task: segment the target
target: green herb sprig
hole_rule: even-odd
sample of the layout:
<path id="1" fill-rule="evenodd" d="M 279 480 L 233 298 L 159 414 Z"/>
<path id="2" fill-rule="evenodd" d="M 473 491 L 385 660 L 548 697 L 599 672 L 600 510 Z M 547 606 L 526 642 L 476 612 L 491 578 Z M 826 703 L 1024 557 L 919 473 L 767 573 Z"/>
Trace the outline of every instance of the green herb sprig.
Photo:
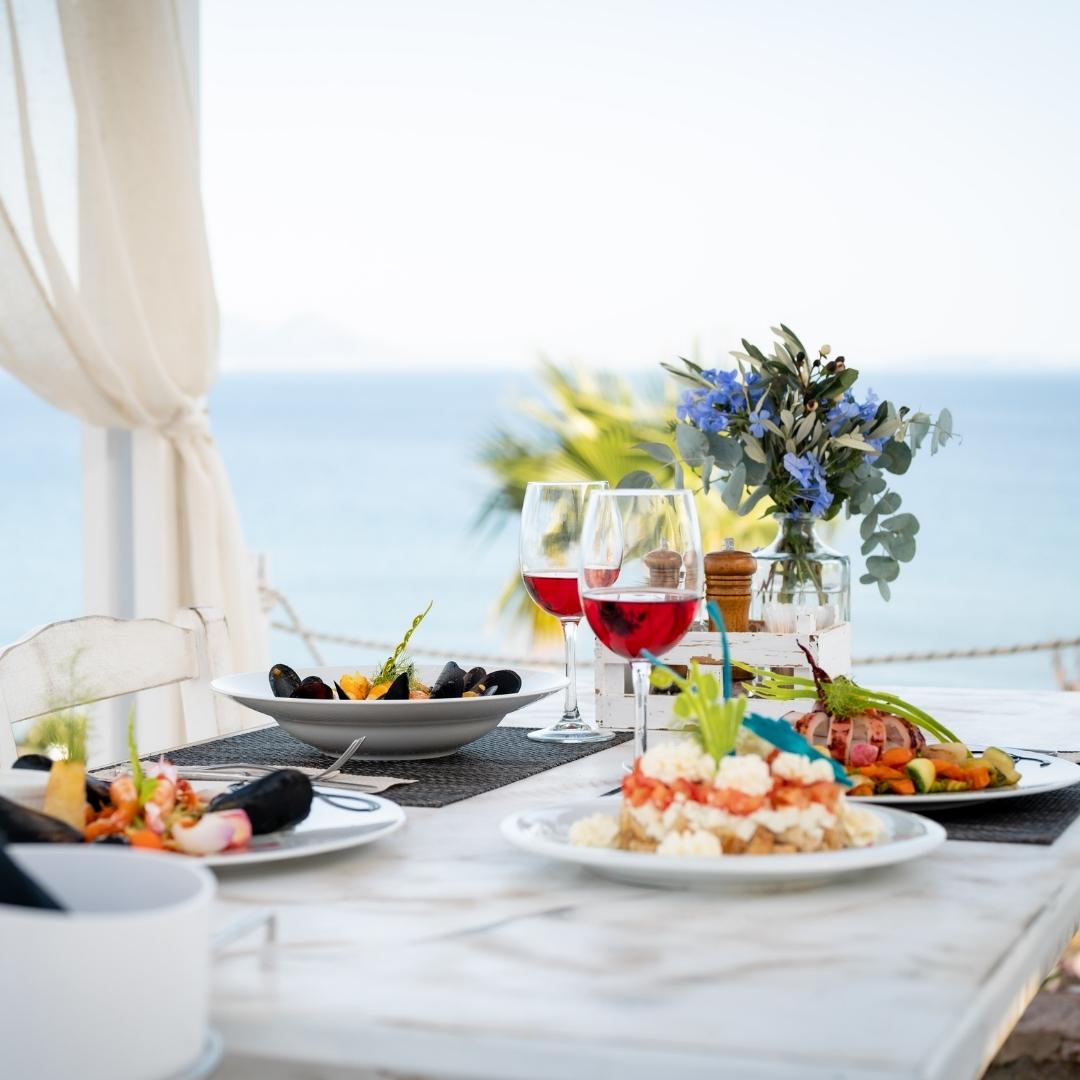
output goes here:
<path id="1" fill-rule="evenodd" d="M 433 601 L 428 604 L 426 609 L 415 617 L 403 638 L 387 661 L 372 675 L 372 685 L 394 680 L 403 672 L 408 672 L 411 678 L 413 663 L 403 655 L 413 634 L 430 611 L 433 605 Z"/>
<path id="2" fill-rule="evenodd" d="M 128 750 L 133 782 L 137 793 L 139 805 L 143 806 L 153 797 L 158 785 L 158 779 L 154 777 L 147 777 L 143 769 L 137 747 L 135 724 L 135 710 L 133 707 L 129 713 L 127 731 Z"/>
<path id="3" fill-rule="evenodd" d="M 720 685 L 715 675 L 703 673 L 697 661 L 691 661 L 687 677 L 683 678 L 670 668 L 655 660 L 651 676 L 652 685 L 659 689 L 679 688 L 681 692 L 674 700 L 672 708 L 675 715 L 674 728 L 692 734 L 717 764 L 735 747 L 736 736 L 745 714 L 747 702 L 745 698 L 722 699 Z"/>

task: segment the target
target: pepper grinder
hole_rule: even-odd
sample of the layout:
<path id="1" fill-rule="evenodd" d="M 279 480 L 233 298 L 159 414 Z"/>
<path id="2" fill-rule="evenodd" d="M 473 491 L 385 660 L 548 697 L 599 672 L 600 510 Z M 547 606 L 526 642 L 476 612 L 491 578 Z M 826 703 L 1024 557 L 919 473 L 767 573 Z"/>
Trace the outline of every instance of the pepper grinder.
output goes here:
<path id="1" fill-rule="evenodd" d="M 720 609 L 728 632 L 747 632 L 751 629 L 749 616 L 752 593 L 752 581 L 757 568 L 757 561 L 751 553 L 736 550 L 733 538 L 727 538 L 721 551 L 706 554 L 704 561 L 706 584 L 706 598 L 716 602 Z M 713 630 L 720 630 L 709 620 Z"/>
<path id="2" fill-rule="evenodd" d="M 683 559 L 681 554 L 670 549 L 666 540 L 661 542 L 661 547 L 649 552 L 643 557 L 643 561 L 649 572 L 650 585 L 654 587 L 676 589 L 680 588 L 680 578 L 683 565 Z"/>

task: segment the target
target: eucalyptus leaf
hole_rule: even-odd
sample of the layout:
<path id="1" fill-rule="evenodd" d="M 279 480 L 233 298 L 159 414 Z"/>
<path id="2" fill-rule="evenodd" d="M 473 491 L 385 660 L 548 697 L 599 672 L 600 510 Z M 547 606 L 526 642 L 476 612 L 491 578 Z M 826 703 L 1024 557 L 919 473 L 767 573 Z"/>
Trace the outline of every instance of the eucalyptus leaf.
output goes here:
<path id="1" fill-rule="evenodd" d="M 678 425 L 675 430 L 676 444 L 679 452 L 688 464 L 697 464 L 710 451 L 709 441 L 705 433 L 690 425 L 684 423 Z"/>
<path id="2" fill-rule="evenodd" d="M 743 448 L 740 442 L 736 438 L 715 433 L 708 433 L 708 441 L 709 451 L 718 466 L 723 470 L 727 471 L 734 467 L 743 459 Z"/>
<path id="3" fill-rule="evenodd" d="M 751 512 L 768 493 L 767 486 L 761 485 L 755 488 L 739 506 L 737 512 L 741 516 L 745 516 Z"/>
<path id="4" fill-rule="evenodd" d="M 901 475 L 907 471 L 913 456 L 911 448 L 905 443 L 890 438 L 882 449 L 880 456 L 876 460 L 876 464 L 881 468 L 896 475 Z"/>
<path id="5" fill-rule="evenodd" d="M 700 475 L 702 480 L 703 492 L 707 495 L 710 491 L 714 460 L 711 455 L 706 455 L 702 460 L 700 470 Z"/>
<path id="6" fill-rule="evenodd" d="M 753 487 L 765 483 L 768 476 L 768 465 L 754 461 L 745 456 L 742 463 L 746 471 L 746 487 Z"/>
<path id="7" fill-rule="evenodd" d="M 653 442 L 642 442 L 634 445 L 634 448 L 643 452 L 661 464 L 669 465 L 675 462 L 676 456 L 671 447 L 661 443 Z"/>
<path id="8" fill-rule="evenodd" d="M 746 467 L 740 462 L 732 471 L 722 490 L 721 498 L 724 505 L 733 511 L 738 509 L 746 483 Z"/>
<path id="9" fill-rule="evenodd" d="M 883 515 L 887 515 L 895 513 L 899 508 L 902 502 L 901 496 L 895 492 L 888 492 L 879 500 L 875 509 L 878 514 Z"/>
<path id="10" fill-rule="evenodd" d="M 879 580 L 894 581 L 899 574 L 900 568 L 898 562 L 890 556 L 870 556 L 866 562 L 867 571 Z"/>
<path id="11" fill-rule="evenodd" d="M 885 601 L 889 601 L 891 597 L 891 591 L 888 585 L 883 579 L 878 579 L 877 583 L 880 594 Z"/>
<path id="12" fill-rule="evenodd" d="M 865 540 L 869 538 L 874 532 L 877 526 L 878 516 L 876 512 L 871 512 L 865 517 L 860 526 L 860 536 Z"/>
<path id="13" fill-rule="evenodd" d="M 913 535 L 917 533 L 919 529 L 919 523 L 915 515 L 908 513 L 902 513 L 886 519 L 881 523 L 883 528 L 892 532 L 901 533 L 905 533 Z"/>
<path id="14" fill-rule="evenodd" d="M 863 584 L 873 584 L 877 579 L 873 577 L 873 575 L 867 573 L 860 576 L 859 581 Z"/>
<path id="15" fill-rule="evenodd" d="M 929 433 L 931 425 L 930 417 L 924 413 L 916 413 L 908 422 L 908 431 L 912 448 L 916 450 L 920 448 L 927 434 Z"/>
<path id="16" fill-rule="evenodd" d="M 916 542 L 913 535 L 902 533 L 885 534 L 884 544 L 890 555 L 899 562 L 911 562 L 916 552 Z"/>
<path id="17" fill-rule="evenodd" d="M 860 549 L 861 554 L 865 556 L 869 554 L 874 548 L 878 546 L 882 538 L 883 534 L 875 531 L 865 538 Z"/>
<path id="18" fill-rule="evenodd" d="M 618 481 L 616 487 L 622 489 L 652 488 L 656 486 L 655 478 L 649 473 L 643 470 L 635 470 L 627 474 Z"/>

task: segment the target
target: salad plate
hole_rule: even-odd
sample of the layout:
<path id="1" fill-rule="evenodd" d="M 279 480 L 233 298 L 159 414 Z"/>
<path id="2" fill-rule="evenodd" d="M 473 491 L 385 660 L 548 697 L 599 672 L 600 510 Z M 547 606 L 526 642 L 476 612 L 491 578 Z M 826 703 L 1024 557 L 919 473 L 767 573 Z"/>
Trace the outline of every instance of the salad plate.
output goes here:
<path id="1" fill-rule="evenodd" d="M 869 803 L 940 809 L 953 806 L 963 806 L 970 809 L 973 804 L 983 804 L 1047 793 L 1069 787 L 1080 782 L 1080 766 L 1068 760 L 1050 755 L 1007 747 L 1000 748 L 1012 757 L 1019 781 L 1011 786 L 995 787 L 978 790 L 935 793 L 931 792 L 900 795 L 886 793 L 862 796 L 854 795 L 848 797 L 863 803 Z M 982 752 L 984 748 L 977 748 L 975 753 Z"/>
<path id="2" fill-rule="evenodd" d="M 674 888 L 699 887 L 724 889 L 751 886 L 795 887 L 812 885 L 874 868 L 895 865 L 923 856 L 943 843 L 947 835 L 938 823 L 894 808 L 877 806 L 867 809 L 881 822 L 886 838 L 870 846 L 830 851 L 788 854 L 670 857 L 653 853 L 574 845 L 570 838 L 572 825 L 593 815 L 617 813 L 619 796 L 605 796 L 597 799 L 521 812 L 502 821 L 502 835 L 517 848 L 553 860 L 582 866 L 607 878 L 626 883 Z"/>
<path id="3" fill-rule="evenodd" d="M 356 737 L 365 739 L 357 758 L 374 759 L 410 759 L 446 756 L 493 730 L 508 714 L 565 689 L 566 677 L 538 670 L 517 669 L 521 682 L 519 691 L 488 696 L 392 700 L 341 700 L 274 696 L 265 671 L 227 675 L 212 681 L 213 690 L 270 717 L 297 739 L 330 754 L 342 753 Z M 328 685 L 338 683 L 355 669 L 337 666 L 302 669 L 296 673 L 304 678 L 317 676 Z M 416 667 L 416 676 L 424 682 L 435 683 L 442 669 L 435 667 Z"/>
<path id="4" fill-rule="evenodd" d="M 268 863 L 319 855 L 365 845 L 393 834 L 405 824 L 405 812 L 396 803 L 374 796 L 356 794 L 316 784 L 310 812 L 304 820 L 291 829 L 251 837 L 243 849 L 195 857 L 200 864 L 219 869 Z M 192 785 L 202 794 L 213 795 L 229 789 L 231 785 L 219 782 L 196 782 Z"/>

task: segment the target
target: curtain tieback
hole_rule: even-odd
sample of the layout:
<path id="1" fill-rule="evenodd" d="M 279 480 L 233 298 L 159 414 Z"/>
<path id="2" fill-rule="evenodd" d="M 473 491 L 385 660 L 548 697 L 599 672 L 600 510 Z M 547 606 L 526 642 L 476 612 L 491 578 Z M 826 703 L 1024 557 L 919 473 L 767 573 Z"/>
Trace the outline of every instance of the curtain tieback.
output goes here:
<path id="1" fill-rule="evenodd" d="M 183 440 L 203 439 L 207 441 L 211 440 L 208 411 L 205 404 L 190 406 L 183 406 L 167 421 L 158 427 L 160 434 L 174 443 Z"/>

